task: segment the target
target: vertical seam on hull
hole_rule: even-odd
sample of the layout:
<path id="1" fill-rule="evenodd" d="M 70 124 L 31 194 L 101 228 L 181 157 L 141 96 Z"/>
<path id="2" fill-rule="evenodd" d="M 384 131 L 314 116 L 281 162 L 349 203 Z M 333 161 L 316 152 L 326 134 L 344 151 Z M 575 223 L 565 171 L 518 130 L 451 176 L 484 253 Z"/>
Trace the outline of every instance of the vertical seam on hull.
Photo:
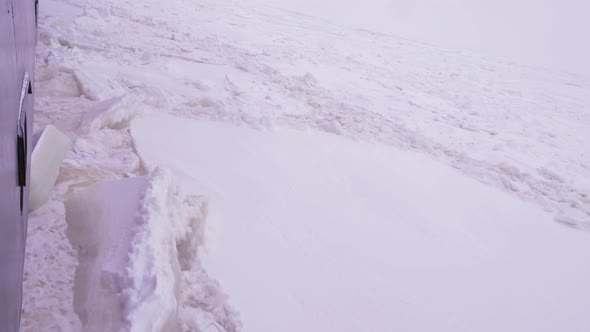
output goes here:
<path id="1" fill-rule="evenodd" d="M 14 2 L 12 1 L 10 2 L 11 8 L 12 22 L 13 32 L 15 51 L 15 58 L 17 66 L 18 69 L 19 64 L 19 60 L 17 43 L 16 26 L 15 19 L 16 21 L 14 6 Z"/>

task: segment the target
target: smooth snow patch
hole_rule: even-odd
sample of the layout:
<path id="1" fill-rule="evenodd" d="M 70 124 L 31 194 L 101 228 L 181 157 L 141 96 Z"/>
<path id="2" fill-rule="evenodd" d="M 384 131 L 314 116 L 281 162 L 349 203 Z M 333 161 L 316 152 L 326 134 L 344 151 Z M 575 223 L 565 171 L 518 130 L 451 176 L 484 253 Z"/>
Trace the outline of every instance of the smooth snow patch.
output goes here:
<path id="1" fill-rule="evenodd" d="M 549 331 L 590 329 L 590 320 L 584 311 L 590 306 L 590 253 L 589 234 L 568 229 L 550 221 L 550 216 L 537 207 L 482 184 L 424 156 L 375 144 L 353 142 L 334 135 L 275 128 L 269 133 L 217 123 L 154 115 L 132 121 L 131 129 L 138 152 L 146 165 L 167 165 L 191 174 L 211 189 L 209 221 L 218 227 L 205 261 L 209 272 L 220 280 L 243 315 L 244 331 L 262 332 L 267 331 Z"/>

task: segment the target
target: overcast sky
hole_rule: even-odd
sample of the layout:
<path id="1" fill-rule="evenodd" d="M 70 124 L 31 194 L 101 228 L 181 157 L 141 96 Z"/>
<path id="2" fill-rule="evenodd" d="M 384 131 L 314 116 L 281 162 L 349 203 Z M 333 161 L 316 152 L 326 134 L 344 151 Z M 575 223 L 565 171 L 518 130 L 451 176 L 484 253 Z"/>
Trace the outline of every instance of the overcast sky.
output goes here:
<path id="1" fill-rule="evenodd" d="M 355 0 L 254 0 L 311 14 L 333 22 L 362 27 L 455 48 L 471 50 L 481 53 L 513 59 L 519 62 L 545 66 L 572 72 L 582 72 L 585 76 L 590 77 L 590 0 Z"/>

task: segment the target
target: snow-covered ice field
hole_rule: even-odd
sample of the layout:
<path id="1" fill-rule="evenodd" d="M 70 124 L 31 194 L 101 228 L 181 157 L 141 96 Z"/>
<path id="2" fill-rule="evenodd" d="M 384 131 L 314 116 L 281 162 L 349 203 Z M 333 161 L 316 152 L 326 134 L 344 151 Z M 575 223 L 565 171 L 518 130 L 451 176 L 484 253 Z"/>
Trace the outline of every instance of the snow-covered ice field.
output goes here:
<path id="1" fill-rule="evenodd" d="M 208 222 L 214 227 L 210 252 L 204 258 L 209 273 L 218 277 L 241 312 L 246 331 L 535 331 L 582 330 L 590 328 L 585 313 L 585 305 L 571 307 L 571 303 L 589 303 L 590 288 L 584 280 L 590 273 L 587 254 L 569 256 L 588 249 L 588 236 L 551 222 L 549 216 L 534 205 L 526 204 L 416 153 L 399 151 L 379 144 L 350 142 L 330 134 L 282 129 L 262 132 L 223 124 L 152 115 L 134 122 L 131 128 L 138 152 L 150 170 L 155 164 L 170 167 L 197 177 L 203 182 L 195 185 L 210 198 Z M 152 135 L 155 126 L 162 126 L 162 136 Z"/>
<path id="2" fill-rule="evenodd" d="M 73 139 L 50 201 L 30 215 L 27 247 L 22 329 L 28 331 L 369 331 L 589 331 L 590 283 L 590 80 L 584 77 L 502 61 L 377 33 L 335 25 L 297 13 L 249 2 L 192 1 L 46 0 L 41 3 L 37 68 L 35 130 L 51 123 Z"/>

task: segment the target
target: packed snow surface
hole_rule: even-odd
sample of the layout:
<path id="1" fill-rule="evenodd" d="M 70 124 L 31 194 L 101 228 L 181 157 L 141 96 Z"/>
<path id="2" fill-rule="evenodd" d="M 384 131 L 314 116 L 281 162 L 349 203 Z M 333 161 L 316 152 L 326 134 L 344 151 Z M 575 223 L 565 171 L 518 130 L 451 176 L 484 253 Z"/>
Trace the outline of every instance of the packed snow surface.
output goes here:
<path id="1" fill-rule="evenodd" d="M 584 313 L 590 302 L 590 286 L 586 281 L 590 273 L 588 254 L 572 254 L 587 251 L 590 246 L 587 235 L 551 222 L 550 216 L 536 206 L 519 201 L 499 190 L 484 185 L 424 156 L 372 143 L 353 143 L 331 134 L 286 130 L 258 131 L 221 124 L 161 116 L 137 119 L 131 127 L 140 158 L 148 165 L 166 165 L 198 177 L 210 198 L 209 222 L 215 227 L 210 251 L 205 260 L 210 273 L 218 277 L 241 312 L 245 331 L 556 331 L 582 331 L 590 329 L 590 321 Z M 153 136 L 154 127 L 159 127 L 161 135 Z"/>
<path id="2" fill-rule="evenodd" d="M 501 61 L 367 31 L 329 24 L 300 14 L 246 2 L 196 1 L 45 0 L 41 2 L 37 66 L 35 132 L 53 124 L 73 141 L 48 202 L 30 215 L 25 269 L 22 331 L 282 331 L 590 331 L 590 319 L 584 310 L 590 306 L 590 158 L 590 81 L 581 77 Z"/>

